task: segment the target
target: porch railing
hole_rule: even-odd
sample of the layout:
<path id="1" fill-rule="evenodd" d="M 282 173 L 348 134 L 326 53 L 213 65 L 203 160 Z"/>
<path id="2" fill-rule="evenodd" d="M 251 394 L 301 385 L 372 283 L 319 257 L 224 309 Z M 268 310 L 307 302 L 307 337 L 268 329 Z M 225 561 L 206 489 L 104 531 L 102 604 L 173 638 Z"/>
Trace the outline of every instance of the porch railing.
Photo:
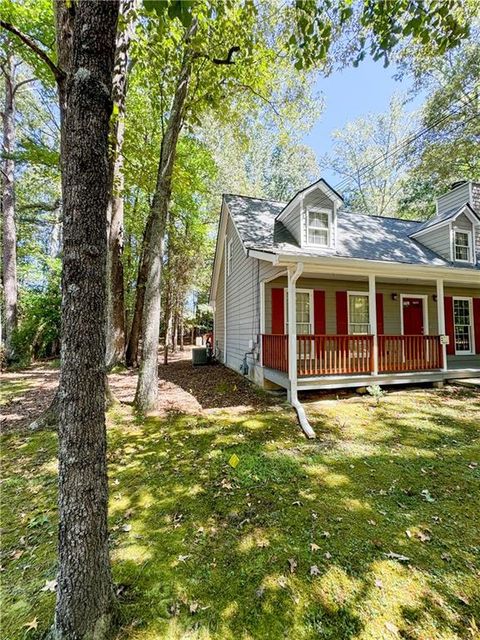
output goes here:
<path id="1" fill-rule="evenodd" d="M 406 335 L 398 336 L 380 335 L 378 338 L 378 368 L 380 372 L 420 371 L 438 369 L 442 368 L 442 350 L 440 342 L 440 336 L 431 335 Z"/>
<path id="2" fill-rule="evenodd" d="M 374 370 L 373 335 L 297 335 L 297 366 L 298 376 L 332 375 L 341 374 L 370 373 Z M 379 335 L 378 340 L 378 370 L 382 373 L 390 372 L 434 370 L 442 368 L 442 350 L 439 336 L 397 336 Z M 288 335 L 264 334 L 262 339 L 263 366 L 288 373 Z"/>

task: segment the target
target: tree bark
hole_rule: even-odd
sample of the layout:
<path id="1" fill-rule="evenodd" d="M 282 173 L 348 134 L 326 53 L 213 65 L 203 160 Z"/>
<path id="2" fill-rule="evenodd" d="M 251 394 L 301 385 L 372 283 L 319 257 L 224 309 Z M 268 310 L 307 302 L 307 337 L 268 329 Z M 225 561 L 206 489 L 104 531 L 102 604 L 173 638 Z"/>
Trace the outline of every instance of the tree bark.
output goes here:
<path id="1" fill-rule="evenodd" d="M 113 97 L 116 113 L 112 120 L 111 133 L 112 148 L 111 153 L 111 193 L 109 207 L 109 217 L 108 240 L 109 244 L 107 277 L 108 281 L 107 292 L 107 333 L 106 362 L 107 368 L 124 362 L 126 341 L 125 322 L 124 273 L 122 259 L 124 243 L 124 168 L 123 147 L 125 128 L 125 108 L 128 79 L 129 53 L 130 44 L 135 30 L 135 22 L 138 0 L 120 0 L 120 18 L 125 26 L 117 31 L 115 61 L 113 81 Z"/>
<path id="2" fill-rule="evenodd" d="M 3 245 L 3 286 L 4 308 L 5 344 L 5 355 L 8 363 L 14 359 L 12 338 L 17 327 L 17 306 L 18 296 L 16 262 L 16 235 L 15 212 L 15 163 L 13 156 L 15 145 L 15 68 L 13 54 L 8 54 L 4 67 L 5 93 L 4 110 L 2 114 L 3 124 L 3 144 L 2 153 L 3 157 L 2 178 Z"/>
<path id="3" fill-rule="evenodd" d="M 150 234 L 152 219 L 149 215 L 143 235 L 141 256 L 139 262 L 136 285 L 135 307 L 126 352 L 126 360 L 127 366 L 138 366 L 139 360 L 139 345 L 141 334 L 142 323 L 145 294 L 145 288 L 147 277 L 147 272 L 148 268 L 145 251 L 147 239 Z"/>
<path id="4" fill-rule="evenodd" d="M 60 393 L 59 457 L 59 565 L 56 610 L 53 634 L 59 640 L 100 640 L 106 637 L 112 622 L 113 593 L 108 544 L 107 519 L 108 492 L 106 458 L 105 399 L 106 262 L 107 254 L 107 208 L 109 193 L 108 148 L 109 122 L 112 107 L 111 95 L 118 2 L 81 0 L 74 3 L 56 2 L 57 42 L 59 64 L 67 76 L 59 85 L 62 126 L 61 158 L 63 211 L 62 342 Z"/>
<path id="5" fill-rule="evenodd" d="M 135 399 L 136 408 L 143 412 L 155 409 L 158 397 L 158 349 L 160 325 L 160 297 L 161 272 L 164 236 L 168 220 L 168 214 L 172 188 L 172 175 L 178 139 L 183 123 L 185 106 L 192 69 L 193 54 L 189 47 L 189 40 L 197 30 L 197 21 L 195 17 L 186 37 L 185 52 L 177 83 L 169 118 L 162 143 L 155 190 L 150 211 L 151 227 L 149 236 L 145 238 L 144 250 L 147 270 L 142 323 L 142 354 Z"/>

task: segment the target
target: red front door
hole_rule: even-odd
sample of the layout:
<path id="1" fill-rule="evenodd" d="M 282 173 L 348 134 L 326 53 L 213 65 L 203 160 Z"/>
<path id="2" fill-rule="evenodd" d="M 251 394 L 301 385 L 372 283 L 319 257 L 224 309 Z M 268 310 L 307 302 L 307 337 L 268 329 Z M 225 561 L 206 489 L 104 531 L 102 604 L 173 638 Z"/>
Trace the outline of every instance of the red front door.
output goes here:
<path id="1" fill-rule="evenodd" d="M 403 308 L 403 335 L 424 335 L 423 306 L 424 302 L 422 298 L 410 297 L 404 297 L 402 302 Z"/>

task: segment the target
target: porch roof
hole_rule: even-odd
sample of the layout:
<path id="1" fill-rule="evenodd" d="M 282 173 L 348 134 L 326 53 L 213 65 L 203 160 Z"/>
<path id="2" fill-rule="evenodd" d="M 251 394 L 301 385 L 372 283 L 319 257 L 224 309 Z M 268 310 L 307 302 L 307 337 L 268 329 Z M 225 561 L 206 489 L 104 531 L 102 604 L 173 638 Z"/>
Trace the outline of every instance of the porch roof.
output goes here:
<path id="1" fill-rule="evenodd" d="M 337 240 L 335 249 L 305 249 L 301 247 L 283 223 L 275 219 L 285 206 L 282 202 L 266 200 L 231 194 L 223 196 L 241 239 L 246 249 L 303 257 L 337 257 L 443 267 L 450 267 L 454 265 L 409 236 L 422 227 L 425 222 L 367 215 L 340 209 L 337 216 Z"/>

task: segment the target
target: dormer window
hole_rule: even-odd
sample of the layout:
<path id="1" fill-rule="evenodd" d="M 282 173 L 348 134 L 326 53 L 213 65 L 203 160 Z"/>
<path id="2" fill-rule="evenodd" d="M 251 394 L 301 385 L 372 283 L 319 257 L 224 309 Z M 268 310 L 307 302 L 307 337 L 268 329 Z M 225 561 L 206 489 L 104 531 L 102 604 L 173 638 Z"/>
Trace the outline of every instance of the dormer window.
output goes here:
<path id="1" fill-rule="evenodd" d="M 306 221 L 307 225 L 307 244 L 315 246 L 328 247 L 331 243 L 331 212 L 328 210 L 324 210 L 315 208 L 307 209 L 307 217 Z"/>
<path id="2" fill-rule="evenodd" d="M 456 261 L 467 262 L 472 262 L 472 256 L 471 252 L 472 248 L 471 232 L 467 230 L 463 231 L 454 231 L 454 255 Z"/>

